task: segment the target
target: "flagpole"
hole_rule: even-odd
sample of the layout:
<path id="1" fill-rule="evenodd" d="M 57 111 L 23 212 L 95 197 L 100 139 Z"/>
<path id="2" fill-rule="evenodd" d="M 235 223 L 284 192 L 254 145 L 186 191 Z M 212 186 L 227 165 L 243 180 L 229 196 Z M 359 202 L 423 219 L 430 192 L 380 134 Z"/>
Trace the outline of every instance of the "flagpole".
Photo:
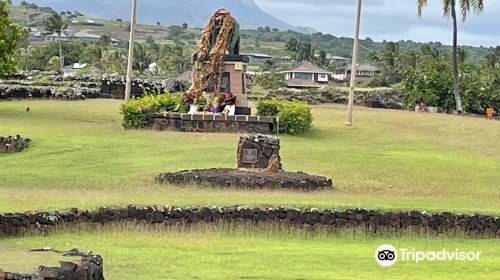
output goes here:
<path id="1" fill-rule="evenodd" d="M 125 101 L 129 100 L 131 96 L 132 80 L 133 63 L 134 55 L 133 57 L 134 51 L 134 44 L 135 36 L 137 5 L 137 0 L 132 0 L 132 8 L 131 17 L 130 32 L 129 47 L 128 56 L 127 75 L 125 95 Z"/>
<path id="2" fill-rule="evenodd" d="M 353 113 L 354 99 L 354 95 L 356 88 L 356 82 L 357 64 L 358 56 L 359 42 L 360 24 L 361 14 L 362 0 L 357 0 L 357 10 L 355 24 L 355 32 L 353 50 L 351 71 L 350 88 L 348 104 L 348 111 L 346 125 L 350 127 L 353 126 Z"/>

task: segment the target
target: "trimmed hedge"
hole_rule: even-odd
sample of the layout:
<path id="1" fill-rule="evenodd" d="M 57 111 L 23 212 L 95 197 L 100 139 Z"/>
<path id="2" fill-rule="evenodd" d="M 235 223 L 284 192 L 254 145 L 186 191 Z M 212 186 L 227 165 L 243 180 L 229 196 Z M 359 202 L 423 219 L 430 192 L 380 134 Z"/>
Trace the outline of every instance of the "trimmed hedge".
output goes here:
<path id="1" fill-rule="evenodd" d="M 120 111 L 123 117 L 123 122 L 122 124 L 124 128 L 142 128 L 147 126 L 151 119 L 151 117 L 154 113 L 167 112 L 174 112 L 179 110 L 181 106 L 181 97 L 173 95 L 166 93 L 168 94 L 153 95 L 149 94 L 139 98 L 134 98 L 121 105 Z"/>
<path id="2" fill-rule="evenodd" d="M 299 134 L 309 130 L 312 126 L 313 119 L 310 106 L 305 103 L 294 101 L 290 101 L 283 99 L 270 99 L 266 100 L 259 100 L 257 106 L 258 115 L 263 116 L 270 116 L 278 118 L 279 133 Z"/>

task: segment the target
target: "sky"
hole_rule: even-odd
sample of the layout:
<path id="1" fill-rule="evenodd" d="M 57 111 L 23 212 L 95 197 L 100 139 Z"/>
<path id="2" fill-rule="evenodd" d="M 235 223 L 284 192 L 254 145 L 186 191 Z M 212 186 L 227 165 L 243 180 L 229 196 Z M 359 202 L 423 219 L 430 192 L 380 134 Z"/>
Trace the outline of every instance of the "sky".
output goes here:
<path id="1" fill-rule="evenodd" d="M 421 18 L 417 17 L 416 0 L 363 0 L 362 11 L 361 38 L 369 37 L 374 40 L 379 41 L 386 40 L 390 41 L 409 40 L 421 42 L 438 41 L 444 44 L 452 44 L 452 21 L 442 14 L 441 0 L 428 0 L 428 5 L 424 10 Z M 260 7 L 267 12 L 293 25 L 308 26 L 318 31 L 338 36 L 353 37 L 354 29 L 354 18 L 356 10 L 355 0 L 254 0 Z M 477 17 L 475 13 L 470 14 L 465 22 L 459 24 L 459 45 L 487 46 L 495 46 L 500 45 L 500 0 L 485 0 L 485 11 Z"/>

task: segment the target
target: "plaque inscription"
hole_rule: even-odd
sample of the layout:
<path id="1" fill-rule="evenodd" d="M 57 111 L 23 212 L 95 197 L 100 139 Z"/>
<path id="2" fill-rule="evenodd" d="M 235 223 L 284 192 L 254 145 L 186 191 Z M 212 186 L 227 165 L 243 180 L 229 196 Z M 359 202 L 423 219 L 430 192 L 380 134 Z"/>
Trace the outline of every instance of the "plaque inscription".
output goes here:
<path id="1" fill-rule="evenodd" d="M 258 158 L 257 157 L 258 153 L 257 149 L 243 149 L 242 152 L 242 162 L 245 164 L 254 164 L 258 162 Z"/>

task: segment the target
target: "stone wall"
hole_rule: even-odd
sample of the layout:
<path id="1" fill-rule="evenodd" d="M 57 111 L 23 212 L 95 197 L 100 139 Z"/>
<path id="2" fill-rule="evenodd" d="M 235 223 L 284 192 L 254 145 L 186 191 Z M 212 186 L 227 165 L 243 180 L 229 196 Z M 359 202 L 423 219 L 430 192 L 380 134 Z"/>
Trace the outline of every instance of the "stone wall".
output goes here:
<path id="1" fill-rule="evenodd" d="M 249 116 L 230 116 L 210 114 L 190 114 L 168 113 L 161 114 L 156 114 L 152 119 L 149 125 L 152 129 L 162 131 L 191 132 L 211 133 L 215 132 L 236 133 L 255 133 L 270 134 L 274 133 L 276 120 L 271 117 Z"/>
<path id="2" fill-rule="evenodd" d="M 25 99 L 52 99 L 75 100 L 83 100 L 87 98 L 101 98 L 124 99 L 126 83 L 125 78 L 121 77 L 117 78 L 105 77 L 101 78 L 91 77 L 81 77 L 69 78 L 64 80 L 59 76 L 48 75 L 42 80 L 33 80 L 33 77 L 14 76 L 4 80 L 0 80 L 0 100 Z M 142 97 L 145 92 L 157 93 L 168 92 L 179 92 L 187 90 L 189 86 L 189 82 L 185 80 L 179 79 L 156 81 L 150 81 L 141 79 L 137 79 L 132 82 L 132 91 L 131 95 L 134 97 Z"/>
<path id="3" fill-rule="evenodd" d="M 20 152 L 29 147 L 29 143 L 32 141 L 28 138 L 23 138 L 19 135 L 14 136 L 16 137 L 8 136 L 6 137 L 0 136 L 0 153 L 9 153 Z"/>
<path id="4" fill-rule="evenodd" d="M 50 228 L 77 223 L 95 223 L 100 224 L 114 222 L 129 222 L 133 221 L 152 224 L 166 224 L 225 223 L 251 222 L 256 224 L 261 223 L 278 222 L 287 224 L 291 226 L 317 226 L 329 228 L 360 228 L 368 232 L 413 230 L 431 234 L 455 232 L 472 236 L 485 237 L 500 237 L 500 218 L 492 216 L 478 214 L 472 215 L 447 213 L 429 213 L 418 211 L 406 211 L 388 212 L 376 210 L 354 209 L 345 210 L 317 209 L 261 208 L 252 208 L 235 206 L 229 207 L 201 207 L 179 208 L 168 206 L 147 206 L 141 207 L 132 205 L 127 207 L 117 208 L 104 208 L 94 211 L 90 211 L 75 209 L 65 212 L 9 213 L 0 214 L 0 236 L 11 236 L 37 232 L 46 233 Z"/>
<path id="5" fill-rule="evenodd" d="M 53 267 L 39 266 L 37 274 L 28 274 L 4 272 L 0 269 L 0 280 L 52 280 L 56 279 L 63 280 L 104 280 L 103 260 L 101 256 L 92 254 L 91 252 L 81 252 L 76 248 L 64 253 L 64 256 L 81 257 L 79 262 L 60 261 L 60 267 Z M 42 249 L 38 251 L 46 251 Z"/>
<path id="6" fill-rule="evenodd" d="M 86 88 L 77 88 L 61 87 L 61 88 L 50 86 L 40 86 L 18 85 L 0 85 L 0 100 L 25 99 L 50 99 L 73 100 L 83 100 L 89 97 L 98 96 L 99 94 L 96 89 Z"/>
<path id="7" fill-rule="evenodd" d="M 289 100 L 298 100 L 312 105 L 330 103 L 347 104 L 348 99 L 348 95 L 347 93 L 324 90 L 325 91 L 312 92 L 302 91 L 278 90 L 269 93 L 265 98 L 283 98 Z M 368 91 L 358 90 L 355 94 L 355 105 L 376 108 L 395 109 L 404 110 L 403 101 L 405 95 L 403 92 L 393 91 L 384 92 L 380 91 Z"/>

